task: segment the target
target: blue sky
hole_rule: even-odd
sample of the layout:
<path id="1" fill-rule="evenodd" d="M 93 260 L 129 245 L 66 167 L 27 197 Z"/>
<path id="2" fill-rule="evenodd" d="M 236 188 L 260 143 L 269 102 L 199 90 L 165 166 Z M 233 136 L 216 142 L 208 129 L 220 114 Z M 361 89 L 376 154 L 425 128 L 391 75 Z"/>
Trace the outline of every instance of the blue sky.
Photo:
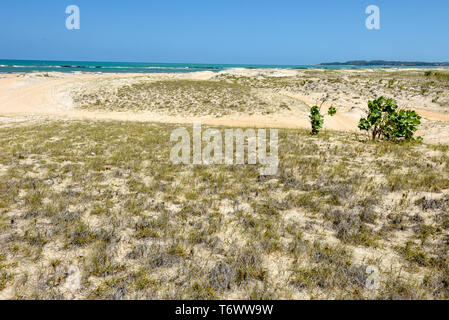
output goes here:
<path id="1" fill-rule="evenodd" d="M 418 60 L 425 61 L 449 61 L 449 0 L 368 0 L 274 0 L 270 1 L 260 0 L 162 0 L 158 1 L 146 0 L 1 0 L 0 5 L 0 59 L 21 59 L 160 62 L 219 63 L 282 64 L 314 64 L 324 62 L 359 59 Z M 365 8 L 372 4 L 379 6 L 381 13 L 381 29 L 376 31 L 365 29 Z M 81 11 L 81 30 L 68 31 L 65 27 L 66 16 L 65 8 L 72 4 L 78 5 Z"/>

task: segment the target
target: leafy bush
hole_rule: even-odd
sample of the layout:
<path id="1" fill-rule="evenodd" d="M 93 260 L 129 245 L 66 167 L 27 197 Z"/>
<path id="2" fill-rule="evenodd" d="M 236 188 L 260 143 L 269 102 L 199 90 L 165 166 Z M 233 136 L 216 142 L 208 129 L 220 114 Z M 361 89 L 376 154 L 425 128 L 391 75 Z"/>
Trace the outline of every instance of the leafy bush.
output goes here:
<path id="1" fill-rule="evenodd" d="M 380 138 L 382 137 L 392 141 L 405 140 L 414 140 L 413 136 L 421 122 L 420 121 L 421 117 L 414 111 L 410 110 L 403 110 L 397 111 L 398 107 L 394 100 L 381 97 L 373 101 L 368 101 L 369 113 L 367 118 L 361 118 L 358 126 L 360 130 L 371 132 L 372 139 Z M 417 140 L 421 140 L 420 136 Z"/>
<path id="2" fill-rule="evenodd" d="M 310 113 L 309 117 L 311 122 L 312 131 L 311 129 L 311 134 L 313 135 L 317 135 L 322 127 L 324 122 L 324 118 L 322 114 L 320 112 L 320 108 L 319 110 L 318 106 L 314 106 L 310 109 Z"/>
<path id="3" fill-rule="evenodd" d="M 320 109 L 318 106 L 314 106 L 310 109 L 310 113 L 309 117 L 311 122 L 312 131 L 311 129 L 311 134 L 313 135 L 317 135 L 322 127 L 324 122 L 324 116 L 320 113 Z M 333 117 L 336 113 L 336 108 L 332 106 L 331 106 L 328 111 L 328 115 Z"/>

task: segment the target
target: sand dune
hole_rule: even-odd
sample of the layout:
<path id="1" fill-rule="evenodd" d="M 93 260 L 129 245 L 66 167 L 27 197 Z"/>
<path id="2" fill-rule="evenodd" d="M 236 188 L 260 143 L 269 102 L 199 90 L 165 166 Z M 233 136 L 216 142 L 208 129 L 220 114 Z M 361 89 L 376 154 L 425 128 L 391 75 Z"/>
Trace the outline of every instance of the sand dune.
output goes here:
<path id="1" fill-rule="evenodd" d="M 429 80 L 418 74 L 351 71 L 327 72 L 312 70 L 255 70 L 235 69 L 217 73 L 126 75 L 110 74 L 50 74 L 0 75 L 0 249 L 0 299 L 252 299 L 256 298 L 295 299 L 444 299 L 449 297 L 448 287 L 442 285 L 449 275 L 447 242 L 449 230 L 449 173 L 447 145 L 366 143 L 357 128 L 358 120 L 366 114 L 366 101 L 377 94 L 396 98 L 400 106 L 415 109 L 424 117 L 418 133 L 429 143 L 448 143 L 449 131 L 447 82 L 436 82 L 424 90 L 419 89 Z M 313 137 L 306 130 L 279 130 L 279 167 L 276 176 L 259 175 L 258 165 L 176 165 L 168 160 L 174 145 L 170 138 L 174 127 L 163 123 L 175 123 L 188 127 L 195 120 L 213 126 L 309 128 L 309 108 L 324 99 L 322 114 L 331 106 L 338 108 L 335 117 L 325 116 L 325 128 L 349 132 L 328 132 Z M 367 266 L 379 266 L 379 290 L 366 286 Z M 121 121 L 59 121 L 63 119 L 116 120 Z"/>
<path id="2" fill-rule="evenodd" d="M 166 114 L 149 110 L 143 110 L 138 112 L 130 110 L 117 111 L 103 110 L 87 110 L 78 108 L 73 102 L 71 92 L 75 89 L 79 91 L 85 88 L 94 88 L 104 81 L 114 80 L 124 84 L 139 81 L 148 81 L 174 79 L 203 80 L 210 80 L 218 77 L 229 76 L 246 77 L 250 79 L 260 79 L 305 76 L 301 71 L 289 70 L 256 70 L 235 69 L 218 73 L 211 72 L 200 72 L 184 74 L 152 74 L 148 75 L 126 74 L 64 74 L 60 73 L 17 75 L 3 75 L 0 79 L 0 116 L 9 118 L 13 117 L 35 117 L 73 119 L 119 120 L 159 122 L 170 123 L 190 123 L 200 121 L 205 124 L 215 125 L 247 127 L 309 128 L 309 122 L 306 108 L 316 104 L 318 99 L 325 94 L 332 95 L 331 93 L 314 88 L 310 93 L 294 92 L 290 88 L 279 90 L 264 91 L 265 96 L 270 98 L 283 96 L 297 101 L 298 105 L 293 104 L 289 109 L 269 114 L 229 114 L 221 116 Z M 334 130 L 351 131 L 357 131 L 357 124 L 360 118 L 365 114 L 363 102 L 347 101 L 339 94 L 337 99 L 330 99 L 321 106 L 325 112 L 330 105 L 339 105 L 336 117 L 326 117 L 325 128 Z M 448 135 L 447 126 L 441 126 L 434 130 L 421 130 L 421 134 L 430 142 L 446 142 Z M 421 109 L 417 105 L 414 109 L 428 122 L 435 121 L 449 123 L 449 114 L 431 110 Z M 357 92 L 347 92 L 345 96 L 354 96 Z"/>

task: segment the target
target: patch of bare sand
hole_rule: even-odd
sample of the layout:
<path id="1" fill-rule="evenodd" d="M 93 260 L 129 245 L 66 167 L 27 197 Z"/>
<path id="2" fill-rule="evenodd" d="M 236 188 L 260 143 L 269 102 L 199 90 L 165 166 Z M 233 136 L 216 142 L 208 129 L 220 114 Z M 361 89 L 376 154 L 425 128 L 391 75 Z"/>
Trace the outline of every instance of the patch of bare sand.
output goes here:
<path id="1" fill-rule="evenodd" d="M 217 74 L 212 72 L 193 72 L 195 73 L 177 74 L 75 74 L 52 73 L 48 74 L 8 75 L 0 78 L 0 116 L 11 118 L 36 116 L 50 118 L 138 121 L 189 124 L 197 121 L 209 125 L 243 127 L 309 128 L 310 124 L 306 110 L 310 106 L 315 105 L 322 95 L 315 93 L 308 96 L 283 90 L 272 93 L 295 99 L 305 107 L 295 107 L 290 110 L 267 115 L 249 115 L 235 114 L 218 117 L 198 116 L 183 116 L 177 115 L 171 116 L 153 112 L 132 112 L 88 111 L 74 108 L 68 91 L 72 88 L 95 83 L 91 80 L 121 79 L 125 82 L 132 78 L 151 79 L 184 79 L 207 80 L 214 78 Z M 325 129 L 345 131 L 357 131 L 357 125 L 360 118 L 366 114 L 359 104 L 338 101 L 338 113 L 333 117 L 326 116 Z M 438 126 L 438 131 L 428 124 L 425 130 L 421 130 L 420 134 L 429 142 L 443 143 L 448 142 L 448 126 Z M 236 69 L 231 72 L 241 75 L 252 76 L 259 76 L 288 77 L 300 72 L 293 70 L 282 71 L 276 70 L 254 70 Z M 415 108 L 423 118 L 433 121 L 449 122 L 449 114 Z M 328 107 L 333 104 L 333 100 L 323 104 L 323 111 L 326 112 Z"/>

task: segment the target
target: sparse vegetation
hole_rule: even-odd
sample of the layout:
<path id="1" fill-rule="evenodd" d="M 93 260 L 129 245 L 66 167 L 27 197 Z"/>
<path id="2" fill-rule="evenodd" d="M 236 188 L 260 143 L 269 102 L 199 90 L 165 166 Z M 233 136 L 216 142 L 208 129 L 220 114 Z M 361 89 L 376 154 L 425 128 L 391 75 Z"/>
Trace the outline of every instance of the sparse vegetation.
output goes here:
<path id="1" fill-rule="evenodd" d="M 83 91 L 74 94 L 74 102 L 83 109 L 96 110 L 121 111 L 150 111 L 173 115 L 194 115 L 199 116 L 206 115 L 221 116 L 233 113 L 250 113 L 271 114 L 278 110 L 289 109 L 288 99 L 282 99 L 276 104 L 261 93 L 245 85 L 223 81 L 183 80 L 167 80 L 153 81 L 138 79 L 131 83 L 115 85 L 107 82 L 97 89 L 90 92 Z"/>
<path id="2" fill-rule="evenodd" d="M 449 81 L 449 73 L 438 71 L 433 72 L 431 71 L 426 71 L 425 74 L 426 77 L 432 77 L 437 79 L 441 81 Z"/>
<path id="3" fill-rule="evenodd" d="M 0 117 L 0 298 L 33 299 L 421 299 L 449 299 L 449 254 L 449 164 L 446 114 L 449 98 L 448 70 L 312 70 L 253 70 L 198 74 L 210 80 L 194 80 L 185 75 L 93 76 L 51 92 L 75 103 L 66 114 L 146 121 L 183 122 L 191 136 L 190 124 L 195 119 L 208 119 L 202 123 L 230 123 L 241 126 L 275 126 L 306 129 L 279 129 L 279 169 L 275 176 L 261 176 L 258 165 L 173 165 L 169 159 L 171 133 L 178 125 L 125 121 L 77 120 L 77 116 L 58 121 L 55 114 L 45 121 L 41 116 Z M 365 132 L 320 131 L 324 119 L 334 115 L 338 108 L 339 114 L 329 122 L 346 130 L 356 129 L 359 117 L 365 117 L 362 126 L 376 142 L 366 139 Z M 27 86 L 60 79 L 54 73 L 46 74 L 27 74 L 21 81 Z M 379 289 L 371 289 L 366 286 L 369 274 L 367 269 L 378 267 Z M 320 98 L 331 105 L 325 115 L 320 113 Z M 423 143 L 412 143 L 419 126 L 424 139 Z M 396 105 L 407 107 L 413 106 L 425 119 Z M 375 96 L 367 117 L 365 102 Z M 310 136 L 309 119 L 312 123 L 312 131 L 319 136 Z M 397 102 L 380 97 L 394 97 Z"/>
<path id="4" fill-rule="evenodd" d="M 327 131 L 321 134 L 322 139 L 312 138 L 306 130 L 279 130 L 279 173 L 272 177 L 260 177 L 257 165 L 218 165 L 206 166 L 172 165 L 169 161 L 171 125 L 124 122 L 66 121 L 43 121 L 0 127 L 0 293 L 15 298 L 175 299 L 260 298 L 341 298 L 348 299 L 403 298 L 443 299 L 449 297 L 447 282 L 449 219 L 448 215 L 449 165 L 447 147 L 422 144 L 367 143 L 352 134 Z M 367 265 L 379 267 L 380 290 L 370 290 L 365 287 Z M 80 288 L 67 290 L 68 270 L 74 266 L 80 269 Z"/>
<path id="5" fill-rule="evenodd" d="M 359 129 L 371 133 L 372 140 L 383 138 L 394 141 L 405 140 L 409 141 L 414 139 L 414 134 L 421 122 L 421 117 L 413 110 L 398 110 L 398 107 L 393 100 L 382 97 L 368 102 L 369 109 L 367 118 L 361 118 L 359 124 Z"/>
<path id="6" fill-rule="evenodd" d="M 285 90 L 307 96 L 316 97 L 326 93 L 332 93 L 333 104 L 337 106 L 353 104 L 365 109 L 365 102 L 374 97 L 387 96 L 393 97 L 399 105 L 411 105 L 426 109 L 433 103 L 446 110 L 449 102 L 449 70 L 431 70 L 427 71 L 417 70 L 387 70 L 377 69 L 368 72 L 341 70 L 299 70 L 297 76 L 274 78 L 269 77 L 261 78 L 257 77 L 222 75 L 216 78 L 223 80 L 227 80 L 254 88 L 281 90 Z M 436 95 L 440 97 L 437 101 L 432 102 Z"/>
<path id="7" fill-rule="evenodd" d="M 311 123 L 311 134 L 313 135 L 317 135 L 322 127 L 323 127 L 324 121 L 324 116 L 320 113 L 321 107 L 315 106 L 313 106 L 312 108 L 311 106 L 309 118 Z M 331 106 L 328 110 L 328 115 L 330 116 L 334 116 L 337 112 L 335 107 Z"/>

